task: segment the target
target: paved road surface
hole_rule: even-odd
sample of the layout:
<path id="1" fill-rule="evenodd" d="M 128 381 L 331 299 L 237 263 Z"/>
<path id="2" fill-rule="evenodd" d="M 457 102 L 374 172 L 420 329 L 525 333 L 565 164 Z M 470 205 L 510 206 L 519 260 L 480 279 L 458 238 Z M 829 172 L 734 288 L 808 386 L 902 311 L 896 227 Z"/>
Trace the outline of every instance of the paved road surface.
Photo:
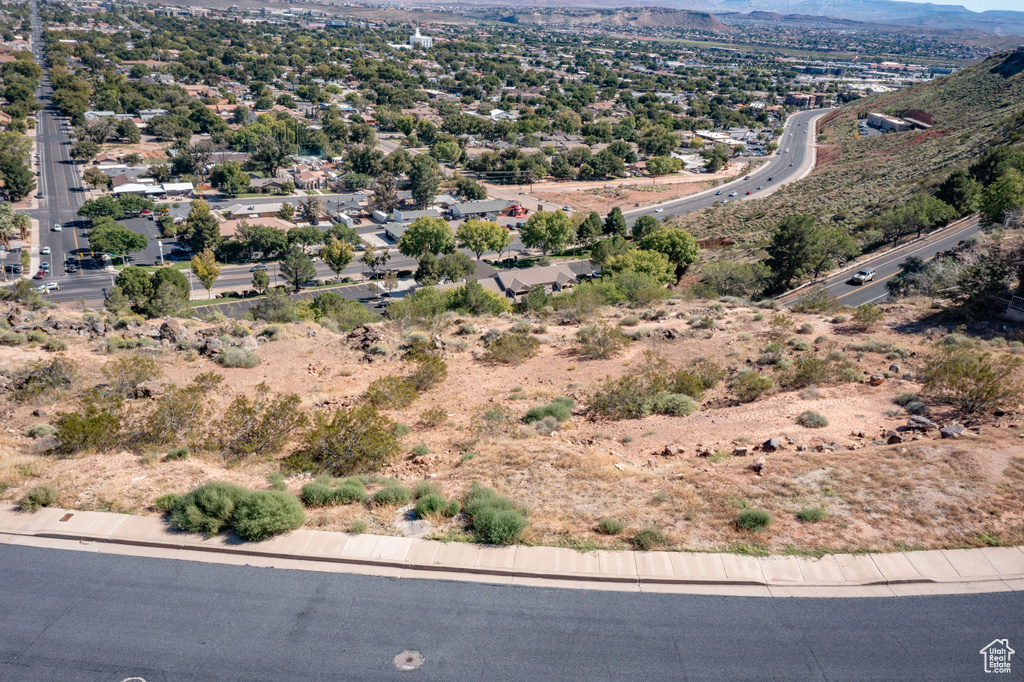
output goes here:
<path id="1" fill-rule="evenodd" d="M 242 567 L 0 545 L 3 605 L 0 614 L 0 679 L 21 682 L 67 680 L 115 682 L 138 676 L 149 682 L 199 680 L 441 680 L 445 681 L 632 680 L 968 680 L 986 679 L 979 650 L 995 638 L 1005 638 L 1019 651 L 1024 640 L 1024 593 L 873 599 L 752 598 L 630 593 L 501 586 Z M 404 650 L 421 651 L 426 661 L 418 672 L 397 672 L 392 659 Z M 1021 679 L 1024 665 L 1015 660 L 1010 679 Z"/>
<path id="2" fill-rule="evenodd" d="M 875 279 L 866 285 L 854 285 L 850 280 L 856 269 L 851 270 L 825 280 L 825 287 L 829 294 L 844 305 L 855 306 L 883 301 L 888 297 L 887 283 L 899 272 L 900 266 L 908 257 L 915 256 L 927 261 L 937 254 L 952 248 L 980 230 L 978 217 L 970 219 L 950 233 L 934 239 L 929 239 L 919 244 L 913 244 L 890 254 L 865 262 L 864 267 L 874 267 L 876 271 Z M 799 301 L 802 295 L 786 299 L 786 305 L 791 305 Z M 804 290 L 804 295 L 810 290 Z"/>
<path id="3" fill-rule="evenodd" d="M 642 215 L 651 215 L 661 220 L 669 217 L 707 208 L 722 200 L 733 201 L 755 199 L 769 195 L 783 185 L 797 180 L 814 166 L 814 127 L 809 123 L 815 118 L 826 114 L 832 109 L 813 109 L 796 113 L 787 119 L 782 136 L 778 139 L 779 149 L 775 155 L 767 158 L 766 163 L 749 174 L 749 181 L 741 178 L 704 192 L 649 207 L 626 212 L 627 222 L 630 226 Z M 733 191 L 738 195 L 734 197 L 729 196 Z M 750 196 L 745 195 L 747 191 L 753 192 Z"/>

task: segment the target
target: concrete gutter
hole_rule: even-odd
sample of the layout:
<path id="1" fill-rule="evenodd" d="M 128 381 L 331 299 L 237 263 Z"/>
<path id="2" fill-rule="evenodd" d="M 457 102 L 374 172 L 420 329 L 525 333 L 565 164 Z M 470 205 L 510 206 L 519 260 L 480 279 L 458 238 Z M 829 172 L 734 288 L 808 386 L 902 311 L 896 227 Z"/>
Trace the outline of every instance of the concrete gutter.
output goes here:
<path id="1" fill-rule="evenodd" d="M 1024 548 L 998 547 L 875 554 L 838 554 L 815 558 L 780 556 L 761 558 L 725 553 L 601 550 L 586 553 L 564 548 L 528 546 L 497 547 L 406 538 L 301 529 L 260 542 L 244 542 L 229 533 L 208 538 L 172 530 L 162 518 L 50 508 L 31 513 L 18 511 L 13 505 L 0 505 L 0 543 L 171 559 L 291 569 L 525 585 L 651 592 L 670 592 L 754 596 L 861 597 L 1024 591 Z"/>

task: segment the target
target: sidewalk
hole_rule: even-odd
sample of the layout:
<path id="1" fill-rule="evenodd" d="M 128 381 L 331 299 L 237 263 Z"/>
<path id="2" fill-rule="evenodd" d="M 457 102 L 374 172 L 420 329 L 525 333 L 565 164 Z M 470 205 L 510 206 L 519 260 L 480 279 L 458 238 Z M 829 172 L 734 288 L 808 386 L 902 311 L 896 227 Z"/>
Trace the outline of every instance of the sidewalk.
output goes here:
<path id="1" fill-rule="evenodd" d="M 1024 549 L 1013 547 L 924 551 L 883 554 L 838 554 L 817 559 L 787 556 L 756 558 L 741 555 L 651 551 L 599 551 L 586 553 L 555 547 L 515 546 L 503 547 L 301 529 L 259 543 L 247 543 L 230 534 L 207 537 L 173 531 L 162 518 L 50 508 L 31 513 L 16 512 L 14 505 L 0 504 L 0 543 L 169 559 L 304 570 L 368 574 L 400 578 L 429 578 L 502 584 L 612 590 L 773 597 L 872 597 L 1024 591 Z"/>

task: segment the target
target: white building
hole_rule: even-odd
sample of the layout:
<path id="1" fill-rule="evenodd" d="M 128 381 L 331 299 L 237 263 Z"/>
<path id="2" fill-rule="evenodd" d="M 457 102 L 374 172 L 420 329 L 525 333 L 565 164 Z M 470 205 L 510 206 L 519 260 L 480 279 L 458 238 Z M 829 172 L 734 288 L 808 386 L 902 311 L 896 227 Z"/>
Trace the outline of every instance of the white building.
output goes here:
<path id="1" fill-rule="evenodd" d="M 413 48 L 421 47 L 425 50 L 431 49 L 433 42 L 433 38 L 421 35 L 418 27 L 417 27 L 414 34 L 409 39 L 409 46 Z"/>

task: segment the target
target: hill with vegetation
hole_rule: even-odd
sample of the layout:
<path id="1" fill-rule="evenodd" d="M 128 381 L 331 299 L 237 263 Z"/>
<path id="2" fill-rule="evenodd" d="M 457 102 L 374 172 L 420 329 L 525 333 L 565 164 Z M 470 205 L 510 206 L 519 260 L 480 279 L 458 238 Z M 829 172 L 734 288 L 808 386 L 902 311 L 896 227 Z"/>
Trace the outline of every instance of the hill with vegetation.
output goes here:
<path id="1" fill-rule="evenodd" d="M 864 98 L 843 106 L 818 122 L 818 165 L 811 175 L 761 200 L 733 203 L 674 219 L 672 223 L 690 231 L 700 238 L 730 236 L 740 243 L 759 246 L 784 216 L 809 213 L 854 235 L 863 250 L 878 245 L 880 236 L 873 221 L 883 212 L 897 206 L 917 192 L 933 190 L 954 169 L 967 166 L 989 148 L 1006 145 L 1019 146 L 1024 138 L 1024 52 L 1002 53 L 942 79 L 898 91 Z M 873 111 L 909 116 L 929 124 L 932 128 L 861 138 L 858 133 L 858 120 Z"/>

